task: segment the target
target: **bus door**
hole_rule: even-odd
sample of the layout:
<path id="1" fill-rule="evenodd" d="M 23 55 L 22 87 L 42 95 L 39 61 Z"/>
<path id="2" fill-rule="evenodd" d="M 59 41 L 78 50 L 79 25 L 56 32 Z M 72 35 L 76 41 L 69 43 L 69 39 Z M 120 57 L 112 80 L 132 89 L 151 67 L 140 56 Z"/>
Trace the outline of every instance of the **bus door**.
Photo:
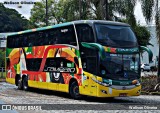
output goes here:
<path id="1" fill-rule="evenodd" d="M 96 77 L 97 73 L 97 61 L 98 57 L 97 59 L 98 54 L 97 56 L 98 51 L 91 49 L 83 47 L 80 47 L 81 58 L 83 71 L 84 72 L 83 75 L 83 82 L 82 84 L 84 88 L 84 92 L 88 94 L 89 95 L 96 96 L 97 88 L 96 83 L 93 81 L 98 78 Z"/>
<path id="2" fill-rule="evenodd" d="M 97 72 L 97 55 L 98 51 L 88 48 L 84 47 L 81 43 L 83 42 L 92 43 L 94 42 L 94 38 L 93 29 L 90 25 L 86 24 L 77 24 L 76 27 L 77 34 L 79 45 L 80 51 L 80 55 L 82 63 L 83 73 L 84 71 L 83 76 L 82 84 L 83 86 L 83 93 L 85 94 L 92 95 L 96 95 L 97 88 L 92 79 L 93 78 L 97 79 L 96 78 Z"/>

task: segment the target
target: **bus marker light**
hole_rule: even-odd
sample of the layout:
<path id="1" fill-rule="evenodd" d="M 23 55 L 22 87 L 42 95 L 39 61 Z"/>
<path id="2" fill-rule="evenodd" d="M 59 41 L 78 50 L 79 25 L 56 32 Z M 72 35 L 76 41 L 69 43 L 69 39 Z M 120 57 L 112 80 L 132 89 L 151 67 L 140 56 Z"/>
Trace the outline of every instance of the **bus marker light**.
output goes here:
<path id="1" fill-rule="evenodd" d="M 138 90 L 137 93 L 140 93 L 141 91 L 142 90 Z"/>
<path id="2" fill-rule="evenodd" d="M 134 85 L 135 85 L 139 82 L 137 80 L 133 80 L 132 83 Z"/>

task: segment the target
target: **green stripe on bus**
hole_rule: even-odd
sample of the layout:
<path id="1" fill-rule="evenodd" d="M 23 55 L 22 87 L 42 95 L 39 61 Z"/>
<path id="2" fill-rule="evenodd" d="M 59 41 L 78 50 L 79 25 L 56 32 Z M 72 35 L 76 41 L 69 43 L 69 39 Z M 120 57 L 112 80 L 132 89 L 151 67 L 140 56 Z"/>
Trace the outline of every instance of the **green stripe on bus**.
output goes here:
<path id="1" fill-rule="evenodd" d="M 78 56 L 78 58 L 80 58 L 80 54 L 79 50 L 75 50 L 76 56 Z"/>
<path id="2" fill-rule="evenodd" d="M 35 28 L 34 30 L 32 29 L 27 30 L 13 33 L 8 34 L 8 36 L 10 36 L 20 34 L 32 32 L 44 30 L 54 28 L 61 27 L 69 25 L 72 25 L 72 22 L 65 22 L 67 23 L 58 24 L 56 25 L 43 27 L 39 28 Z"/>
<path id="3" fill-rule="evenodd" d="M 97 43 L 90 43 L 82 42 L 82 44 L 81 42 L 82 46 L 87 47 L 85 48 L 96 49 L 94 50 L 98 49 L 100 56 L 102 60 L 106 59 L 106 57 L 105 50 L 103 46 Z"/>

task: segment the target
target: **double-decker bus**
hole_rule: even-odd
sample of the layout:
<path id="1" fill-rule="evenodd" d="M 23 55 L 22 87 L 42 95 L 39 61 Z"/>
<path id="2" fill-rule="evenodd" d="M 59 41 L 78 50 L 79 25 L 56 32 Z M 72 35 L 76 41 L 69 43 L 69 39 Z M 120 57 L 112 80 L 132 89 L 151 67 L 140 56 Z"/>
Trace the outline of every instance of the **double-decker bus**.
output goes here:
<path id="1" fill-rule="evenodd" d="M 136 96 L 140 95 L 141 91 L 140 74 L 140 48 L 138 44 L 135 36 L 129 25 L 124 23 L 115 22 L 99 20 L 78 20 L 80 21 L 75 21 L 51 26 L 28 30 L 15 33 L 8 35 L 7 39 L 6 58 L 6 81 L 15 85 L 18 86 L 18 89 L 28 90 L 29 87 L 52 90 L 60 91 L 69 93 L 73 98 L 77 99 L 81 97 L 81 95 L 86 95 L 98 97 L 107 97 L 130 96 Z M 140 47 L 144 49 L 149 50 L 149 49 L 145 47 Z"/>

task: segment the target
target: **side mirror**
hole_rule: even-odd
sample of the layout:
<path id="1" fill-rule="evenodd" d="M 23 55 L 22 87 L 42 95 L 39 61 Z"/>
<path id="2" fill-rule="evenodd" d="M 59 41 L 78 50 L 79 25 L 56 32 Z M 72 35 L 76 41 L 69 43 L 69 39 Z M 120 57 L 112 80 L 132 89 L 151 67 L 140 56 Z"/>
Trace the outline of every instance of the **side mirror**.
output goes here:
<path id="1" fill-rule="evenodd" d="M 149 48 L 144 46 L 140 46 L 140 50 L 145 50 L 148 54 L 149 59 L 149 63 L 154 62 L 152 61 L 153 55 L 152 51 L 149 49 Z"/>
<path id="2" fill-rule="evenodd" d="M 102 60 L 106 59 L 106 56 L 105 51 L 102 45 L 95 43 L 90 43 L 82 42 L 82 44 L 81 42 L 82 46 L 87 48 L 94 49 L 98 49 L 99 53 L 100 53 L 100 57 Z"/>

